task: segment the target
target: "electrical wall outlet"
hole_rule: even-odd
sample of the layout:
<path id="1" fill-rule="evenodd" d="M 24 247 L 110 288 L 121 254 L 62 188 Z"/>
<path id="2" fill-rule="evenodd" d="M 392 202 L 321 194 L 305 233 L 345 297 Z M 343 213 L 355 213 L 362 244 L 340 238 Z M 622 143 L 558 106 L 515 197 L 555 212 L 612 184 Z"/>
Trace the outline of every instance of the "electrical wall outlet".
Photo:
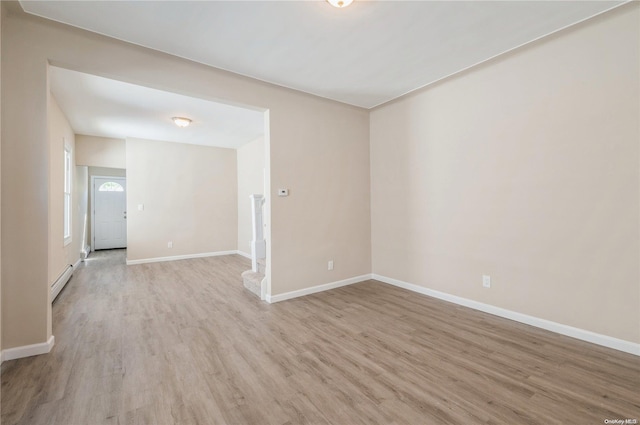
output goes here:
<path id="1" fill-rule="evenodd" d="M 328 262 L 328 270 L 330 271 L 334 269 L 334 262 L 335 261 L 331 260 L 329 261 Z"/>
<path id="2" fill-rule="evenodd" d="M 483 275 L 482 278 L 482 283 L 484 288 L 490 288 L 491 286 L 491 277 L 488 275 Z"/>
<path id="3" fill-rule="evenodd" d="M 167 245 L 169 249 L 170 248 L 173 248 L 173 242 L 171 241 L 169 241 Z"/>

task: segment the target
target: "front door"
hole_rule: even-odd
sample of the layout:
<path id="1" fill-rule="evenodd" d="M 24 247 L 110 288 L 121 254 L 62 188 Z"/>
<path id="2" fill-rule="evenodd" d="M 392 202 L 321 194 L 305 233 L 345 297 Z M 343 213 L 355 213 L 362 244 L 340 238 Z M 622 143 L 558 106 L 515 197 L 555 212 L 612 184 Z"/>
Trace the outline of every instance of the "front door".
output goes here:
<path id="1" fill-rule="evenodd" d="M 122 177 L 97 177 L 93 179 L 94 184 L 93 189 L 94 197 L 93 214 L 94 232 L 94 249 L 98 250 L 101 249 L 126 248 L 126 179 Z"/>

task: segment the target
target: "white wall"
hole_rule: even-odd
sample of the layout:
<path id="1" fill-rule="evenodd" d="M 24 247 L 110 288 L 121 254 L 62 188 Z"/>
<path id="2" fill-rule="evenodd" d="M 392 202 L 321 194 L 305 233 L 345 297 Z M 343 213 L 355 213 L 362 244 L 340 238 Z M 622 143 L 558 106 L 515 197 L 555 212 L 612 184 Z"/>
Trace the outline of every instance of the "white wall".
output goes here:
<path id="1" fill-rule="evenodd" d="M 250 241 L 252 240 L 252 216 L 250 195 L 255 194 L 264 194 L 265 151 L 264 139 L 261 137 L 244 145 L 237 149 L 238 199 L 238 220 L 237 249 L 247 255 L 251 253 Z"/>
<path id="2" fill-rule="evenodd" d="M 127 260 L 132 261 L 237 250 L 237 181 L 236 150 L 139 139 L 127 139 Z M 143 211 L 138 210 L 138 205 L 144 205 Z M 167 247 L 171 240 L 173 248 Z"/>
<path id="3" fill-rule="evenodd" d="M 640 4 L 628 5 L 540 41 L 371 112 L 372 252 L 374 273 L 465 298 L 631 342 L 640 342 L 639 150 Z M 492 276 L 491 290 L 481 287 L 483 273 Z"/>

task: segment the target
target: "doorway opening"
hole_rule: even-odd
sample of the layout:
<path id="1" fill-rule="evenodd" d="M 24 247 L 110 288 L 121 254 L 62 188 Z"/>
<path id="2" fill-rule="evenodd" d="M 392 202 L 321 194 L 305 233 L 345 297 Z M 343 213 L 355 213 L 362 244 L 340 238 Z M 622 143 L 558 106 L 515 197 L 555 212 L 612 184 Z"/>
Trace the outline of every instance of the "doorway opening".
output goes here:
<path id="1" fill-rule="evenodd" d="M 126 177 L 100 176 L 91 176 L 91 237 L 93 250 L 113 249 L 126 248 L 127 244 L 126 207 Z"/>
<path id="2" fill-rule="evenodd" d="M 249 195 L 264 195 L 264 237 L 266 246 L 264 298 L 270 296 L 270 160 L 269 111 L 265 108 L 211 97 L 205 94 L 207 90 L 192 96 L 180 90 L 176 92 L 145 86 L 66 68 L 50 65 L 48 69 L 51 93 L 68 119 L 76 138 L 77 151 L 76 166 L 87 167 L 89 179 L 84 181 L 84 196 L 88 195 L 89 208 L 82 208 L 87 238 L 83 238 L 82 259 L 87 258 L 91 251 L 125 248 L 127 265 L 219 255 L 237 254 L 250 257 L 251 230 Z M 193 124 L 187 128 L 175 126 L 170 118 L 177 116 L 189 117 Z"/>

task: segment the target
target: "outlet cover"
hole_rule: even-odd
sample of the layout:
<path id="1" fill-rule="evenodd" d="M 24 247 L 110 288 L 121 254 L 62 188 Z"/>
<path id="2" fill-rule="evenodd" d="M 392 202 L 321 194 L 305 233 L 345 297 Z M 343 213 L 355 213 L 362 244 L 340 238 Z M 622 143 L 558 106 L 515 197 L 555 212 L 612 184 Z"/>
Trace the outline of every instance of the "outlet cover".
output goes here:
<path id="1" fill-rule="evenodd" d="M 491 286 L 491 277 L 488 275 L 483 275 L 482 278 L 482 283 L 484 288 L 490 288 Z"/>

